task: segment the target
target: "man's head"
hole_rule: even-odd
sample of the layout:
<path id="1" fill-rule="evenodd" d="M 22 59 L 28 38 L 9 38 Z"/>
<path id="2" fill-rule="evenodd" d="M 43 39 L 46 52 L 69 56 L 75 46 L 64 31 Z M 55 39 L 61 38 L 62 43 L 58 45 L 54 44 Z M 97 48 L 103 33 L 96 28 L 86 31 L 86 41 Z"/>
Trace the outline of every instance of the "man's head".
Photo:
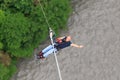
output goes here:
<path id="1" fill-rule="evenodd" d="M 71 41 L 71 36 L 67 36 L 66 39 L 66 41 Z"/>

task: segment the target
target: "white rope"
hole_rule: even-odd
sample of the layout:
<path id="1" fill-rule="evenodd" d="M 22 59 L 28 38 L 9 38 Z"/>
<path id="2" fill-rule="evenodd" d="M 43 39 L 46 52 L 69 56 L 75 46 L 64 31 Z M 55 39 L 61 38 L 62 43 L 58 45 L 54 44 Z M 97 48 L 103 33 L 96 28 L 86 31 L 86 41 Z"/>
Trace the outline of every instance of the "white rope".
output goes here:
<path id="1" fill-rule="evenodd" d="M 62 80 L 61 72 L 59 66 L 58 61 L 55 50 L 54 50 L 54 54 L 56 62 L 57 67 L 60 80 Z M 53 48 L 54 49 L 54 46 L 53 39 L 50 37 Z"/>
<path id="2" fill-rule="evenodd" d="M 44 11 L 42 5 L 41 6 L 40 0 L 38 0 L 39 2 L 39 4 L 41 8 L 43 14 L 45 18 L 47 24 L 50 29 L 50 25 L 48 21 Z"/>
<path id="3" fill-rule="evenodd" d="M 59 76 L 59 79 L 62 80 L 61 72 L 59 66 L 58 61 L 55 50 L 54 50 L 54 54 L 57 67 Z M 42 6 L 40 2 L 40 0 L 38 0 L 42 10 L 44 16 L 46 20 L 47 26 L 48 24 L 49 29 L 51 29 L 50 26 L 50 24 L 49 24 L 46 16 Z M 50 37 L 53 48 L 54 49 L 54 45 L 52 37 Z"/>

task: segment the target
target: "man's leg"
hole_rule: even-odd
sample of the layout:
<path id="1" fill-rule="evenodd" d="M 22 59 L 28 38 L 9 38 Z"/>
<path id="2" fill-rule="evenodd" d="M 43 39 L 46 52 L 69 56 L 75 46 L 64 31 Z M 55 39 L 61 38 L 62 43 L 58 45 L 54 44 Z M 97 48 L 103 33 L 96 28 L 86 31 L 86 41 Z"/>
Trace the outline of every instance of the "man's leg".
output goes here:
<path id="1" fill-rule="evenodd" d="M 45 56 L 49 55 L 50 54 L 49 51 L 52 51 L 50 50 L 54 48 L 52 47 L 54 46 L 50 45 L 44 49 L 40 52 L 39 53 L 37 56 L 37 59 L 42 59 L 46 57 L 42 56 L 45 54 Z M 47 53 L 48 54 L 46 54 L 46 53 Z"/>
<path id="2" fill-rule="evenodd" d="M 49 46 L 42 50 L 42 52 L 43 54 L 47 52 L 54 47 L 51 46 L 53 45 L 49 45 Z"/>
<path id="3" fill-rule="evenodd" d="M 53 53 L 54 51 L 58 51 L 57 50 L 55 47 L 54 50 L 52 46 L 52 49 L 51 49 L 47 52 L 42 55 L 46 58 L 49 57 L 47 56 Z"/>

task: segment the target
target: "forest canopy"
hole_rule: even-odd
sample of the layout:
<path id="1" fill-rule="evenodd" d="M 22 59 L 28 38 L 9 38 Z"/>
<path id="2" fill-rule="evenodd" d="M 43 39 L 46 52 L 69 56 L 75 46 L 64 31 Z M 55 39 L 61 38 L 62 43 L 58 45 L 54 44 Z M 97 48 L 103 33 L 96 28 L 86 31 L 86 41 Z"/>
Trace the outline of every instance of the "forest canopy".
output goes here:
<path id="1" fill-rule="evenodd" d="M 0 74 L 3 74 L 1 75 L 0 76 L 0 80 L 8 80 L 16 70 L 16 62 L 18 58 L 22 58 L 29 57 L 31 56 L 34 49 L 36 47 L 46 39 L 48 35 L 48 25 L 47 25 L 41 9 L 39 2 L 39 0 L 0 0 L 0 67 L 2 70 L 0 69 Z M 58 32 L 60 29 L 64 29 L 66 27 L 67 21 L 71 11 L 70 2 L 69 0 L 40 0 L 40 2 L 42 5 L 49 23 L 54 31 L 58 34 Z"/>

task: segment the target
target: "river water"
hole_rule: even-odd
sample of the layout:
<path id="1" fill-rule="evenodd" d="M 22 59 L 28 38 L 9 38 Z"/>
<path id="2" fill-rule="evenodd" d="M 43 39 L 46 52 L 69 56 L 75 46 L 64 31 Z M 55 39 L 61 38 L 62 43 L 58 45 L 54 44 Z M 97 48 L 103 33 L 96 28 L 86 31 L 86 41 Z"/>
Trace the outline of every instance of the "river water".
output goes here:
<path id="1" fill-rule="evenodd" d="M 73 0 L 71 1 L 72 5 L 71 5 L 73 8 L 73 12 L 68 21 L 68 26 L 69 30 L 67 33 L 61 34 L 64 35 L 68 34 L 72 36 L 72 42 L 77 44 L 81 44 L 84 45 L 84 48 L 78 49 L 79 48 L 70 47 L 60 51 L 57 55 L 62 75 L 63 80 L 120 80 L 120 0 Z M 54 57 L 53 55 L 50 55 L 48 59 L 40 62 L 35 62 L 33 58 L 32 59 L 28 59 L 20 63 L 18 72 L 16 74 L 11 80 L 59 80 L 59 76 L 58 75 Z M 40 46 L 35 52 L 35 53 L 41 50 Z M 49 44 L 45 44 L 41 47 L 45 46 L 44 47 L 48 45 Z"/>

